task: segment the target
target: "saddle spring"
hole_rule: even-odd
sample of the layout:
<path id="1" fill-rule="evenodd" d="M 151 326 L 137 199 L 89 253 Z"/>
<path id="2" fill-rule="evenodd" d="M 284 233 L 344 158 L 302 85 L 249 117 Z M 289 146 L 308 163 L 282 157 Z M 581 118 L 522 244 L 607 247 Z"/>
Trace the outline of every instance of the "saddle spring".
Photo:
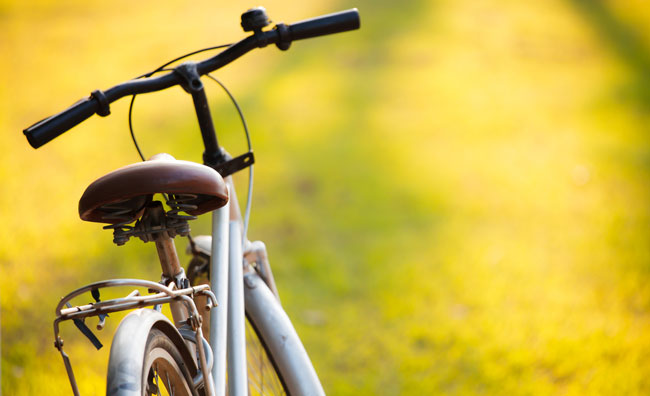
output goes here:
<path id="1" fill-rule="evenodd" d="M 190 231 L 188 220 L 193 220 L 198 217 L 179 213 L 196 210 L 198 206 L 190 203 L 199 197 L 195 194 L 182 194 L 165 194 L 165 199 L 170 210 L 165 213 L 159 200 L 152 202 L 145 210 L 143 217 L 136 221 L 135 225 L 130 225 L 133 221 L 132 214 L 133 208 L 126 205 L 124 201 L 103 205 L 101 209 L 107 213 L 103 215 L 103 220 L 124 220 L 113 224 L 106 225 L 102 229 L 113 229 L 113 242 L 119 245 L 125 244 L 132 236 L 136 236 L 146 242 L 154 240 L 158 234 L 163 233 L 172 238 L 177 235 L 186 236 Z M 150 206 L 158 202 L 158 213 L 155 206 Z"/>
<path id="2" fill-rule="evenodd" d="M 187 203 L 195 200 L 198 196 L 195 194 L 170 194 L 166 199 L 166 203 L 172 209 L 166 213 L 167 217 L 176 221 L 180 221 L 193 220 L 197 218 L 197 216 L 180 214 L 180 212 L 186 212 L 198 209 L 198 206 L 193 204 Z"/>
<path id="3" fill-rule="evenodd" d="M 125 201 L 121 201 L 114 203 L 106 204 L 101 207 L 101 209 L 109 212 L 102 216 L 105 220 L 121 219 L 130 217 L 129 214 L 133 209 L 122 204 L 127 201 Z M 134 226 L 128 225 L 134 221 L 131 219 L 127 219 L 127 220 L 113 224 L 110 224 L 103 227 L 103 229 L 112 229 L 115 231 L 127 232 L 132 230 Z"/>

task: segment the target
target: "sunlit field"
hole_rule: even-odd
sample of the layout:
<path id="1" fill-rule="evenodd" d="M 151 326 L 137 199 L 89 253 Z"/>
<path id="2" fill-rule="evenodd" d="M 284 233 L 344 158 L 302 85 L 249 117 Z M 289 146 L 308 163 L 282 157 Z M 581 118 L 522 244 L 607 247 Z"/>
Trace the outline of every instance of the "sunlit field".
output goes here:
<path id="1" fill-rule="evenodd" d="M 111 117 L 94 117 L 37 151 L 28 146 L 21 130 L 98 89 L 105 89 L 151 70 L 183 53 L 243 38 L 238 16 L 250 6 L 265 5 L 273 22 L 288 22 L 358 6 L 362 30 L 293 44 L 287 53 L 271 47 L 256 51 L 216 73 L 239 100 L 251 130 L 256 159 L 254 199 L 249 238 L 266 242 L 283 303 L 309 353 L 328 395 L 646 395 L 650 393 L 650 9 L 643 0 L 544 0 L 327 1 L 250 3 L 239 1 L 150 2 L 69 0 L 24 2 L 0 0 L 0 186 L 0 262 L 1 382 L 3 395 L 71 394 L 64 366 L 53 344 L 54 309 L 60 296 L 86 283 L 109 278 L 136 277 L 157 280 L 160 275 L 153 246 L 136 240 L 117 248 L 101 225 L 79 221 L 76 203 L 88 184 L 103 174 L 139 159 L 130 139 L 127 123 L 128 98 L 111 105 Z M 133 125 L 146 157 L 165 151 L 180 159 L 201 161 L 201 142 L 189 95 L 178 89 L 137 98 Z M 106 346 L 99 352 L 69 323 L 62 334 L 83 395 L 104 394 L 108 349 L 120 316 L 113 314 L 98 337 Z M 206 81 L 219 140 L 235 155 L 245 152 L 245 139 L 235 109 L 218 86 Z M 195 235 L 210 232 L 208 218 L 191 223 Z M 176 238 L 182 262 L 189 262 L 185 240 Z M 240 199 L 245 196 L 246 176 L 239 175 Z"/>

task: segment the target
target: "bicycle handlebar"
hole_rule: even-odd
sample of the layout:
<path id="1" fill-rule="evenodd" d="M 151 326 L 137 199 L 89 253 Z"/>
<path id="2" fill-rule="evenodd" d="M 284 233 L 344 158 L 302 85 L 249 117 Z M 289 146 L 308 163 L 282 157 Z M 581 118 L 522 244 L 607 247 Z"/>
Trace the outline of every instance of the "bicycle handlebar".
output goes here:
<path id="1" fill-rule="evenodd" d="M 105 91 L 94 91 L 92 95 L 79 101 L 63 111 L 40 121 L 22 131 L 33 148 L 39 148 L 50 141 L 97 113 L 102 116 L 110 115 L 109 104 L 125 96 L 153 92 L 184 83 L 183 77 L 174 71 L 159 77 L 132 80 L 115 86 Z M 213 57 L 196 64 L 197 72 L 202 75 L 218 69 L 230 63 L 255 48 L 261 48 L 274 43 L 281 49 L 286 50 L 292 41 L 353 30 L 360 28 L 360 21 L 357 9 L 351 9 L 294 23 L 290 25 L 278 24 L 271 30 L 257 32 L 232 45 Z"/>
<path id="2" fill-rule="evenodd" d="M 360 26 L 360 20 L 357 8 L 326 15 L 294 23 L 289 26 L 290 36 L 290 40 L 299 40 L 358 29 Z"/>
<path id="3" fill-rule="evenodd" d="M 38 148 L 75 126 L 92 116 L 96 111 L 96 102 L 90 97 L 79 101 L 67 109 L 57 114 L 42 120 L 22 131 L 33 148 Z"/>

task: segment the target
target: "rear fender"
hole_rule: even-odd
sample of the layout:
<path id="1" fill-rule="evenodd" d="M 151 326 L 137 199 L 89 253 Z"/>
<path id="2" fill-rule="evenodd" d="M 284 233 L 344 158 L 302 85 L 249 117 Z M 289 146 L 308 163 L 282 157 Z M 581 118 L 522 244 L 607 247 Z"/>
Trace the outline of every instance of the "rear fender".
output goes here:
<path id="1" fill-rule="evenodd" d="M 185 345 L 182 337 L 169 319 L 160 312 L 150 309 L 139 309 L 130 313 L 123 319 L 118 328 L 112 342 L 109 361 L 106 395 L 135 396 L 142 396 L 142 382 L 144 358 L 146 343 L 151 329 L 155 328 L 163 332 L 177 346 Z M 181 346 L 180 350 L 185 362 L 193 362 L 190 352 Z M 196 375 L 197 369 L 195 365 L 189 368 L 192 376 Z"/>

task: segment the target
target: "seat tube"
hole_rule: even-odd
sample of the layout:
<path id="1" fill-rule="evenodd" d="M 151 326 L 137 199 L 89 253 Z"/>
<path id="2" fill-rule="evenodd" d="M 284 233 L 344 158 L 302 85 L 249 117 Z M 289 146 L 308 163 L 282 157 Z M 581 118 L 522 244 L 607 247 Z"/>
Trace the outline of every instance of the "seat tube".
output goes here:
<path id="1" fill-rule="evenodd" d="M 246 349 L 245 328 L 245 316 L 243 282 L 243 262 L 240 223 L 237 219 L 230 221 L 229 276 L 228 327 L 228 383 L 229 395 L 236 396 L 244 396 L 248 395 L 247 382 Z"/>
<path id="2" fill-rule="evenodd" d="M 210 310 L 210 344 L 212 348 L 214 362 L 212 368 L 212 375 L 216 396 L 224 396 L 226 391 L 226 360 L 228 316 L 228 276 L 230 203 L 227 204 L 213 212 L 212 229 L 212 240 L 210 264 L 210 286 L 218 301 L 218 306 Z"/>

